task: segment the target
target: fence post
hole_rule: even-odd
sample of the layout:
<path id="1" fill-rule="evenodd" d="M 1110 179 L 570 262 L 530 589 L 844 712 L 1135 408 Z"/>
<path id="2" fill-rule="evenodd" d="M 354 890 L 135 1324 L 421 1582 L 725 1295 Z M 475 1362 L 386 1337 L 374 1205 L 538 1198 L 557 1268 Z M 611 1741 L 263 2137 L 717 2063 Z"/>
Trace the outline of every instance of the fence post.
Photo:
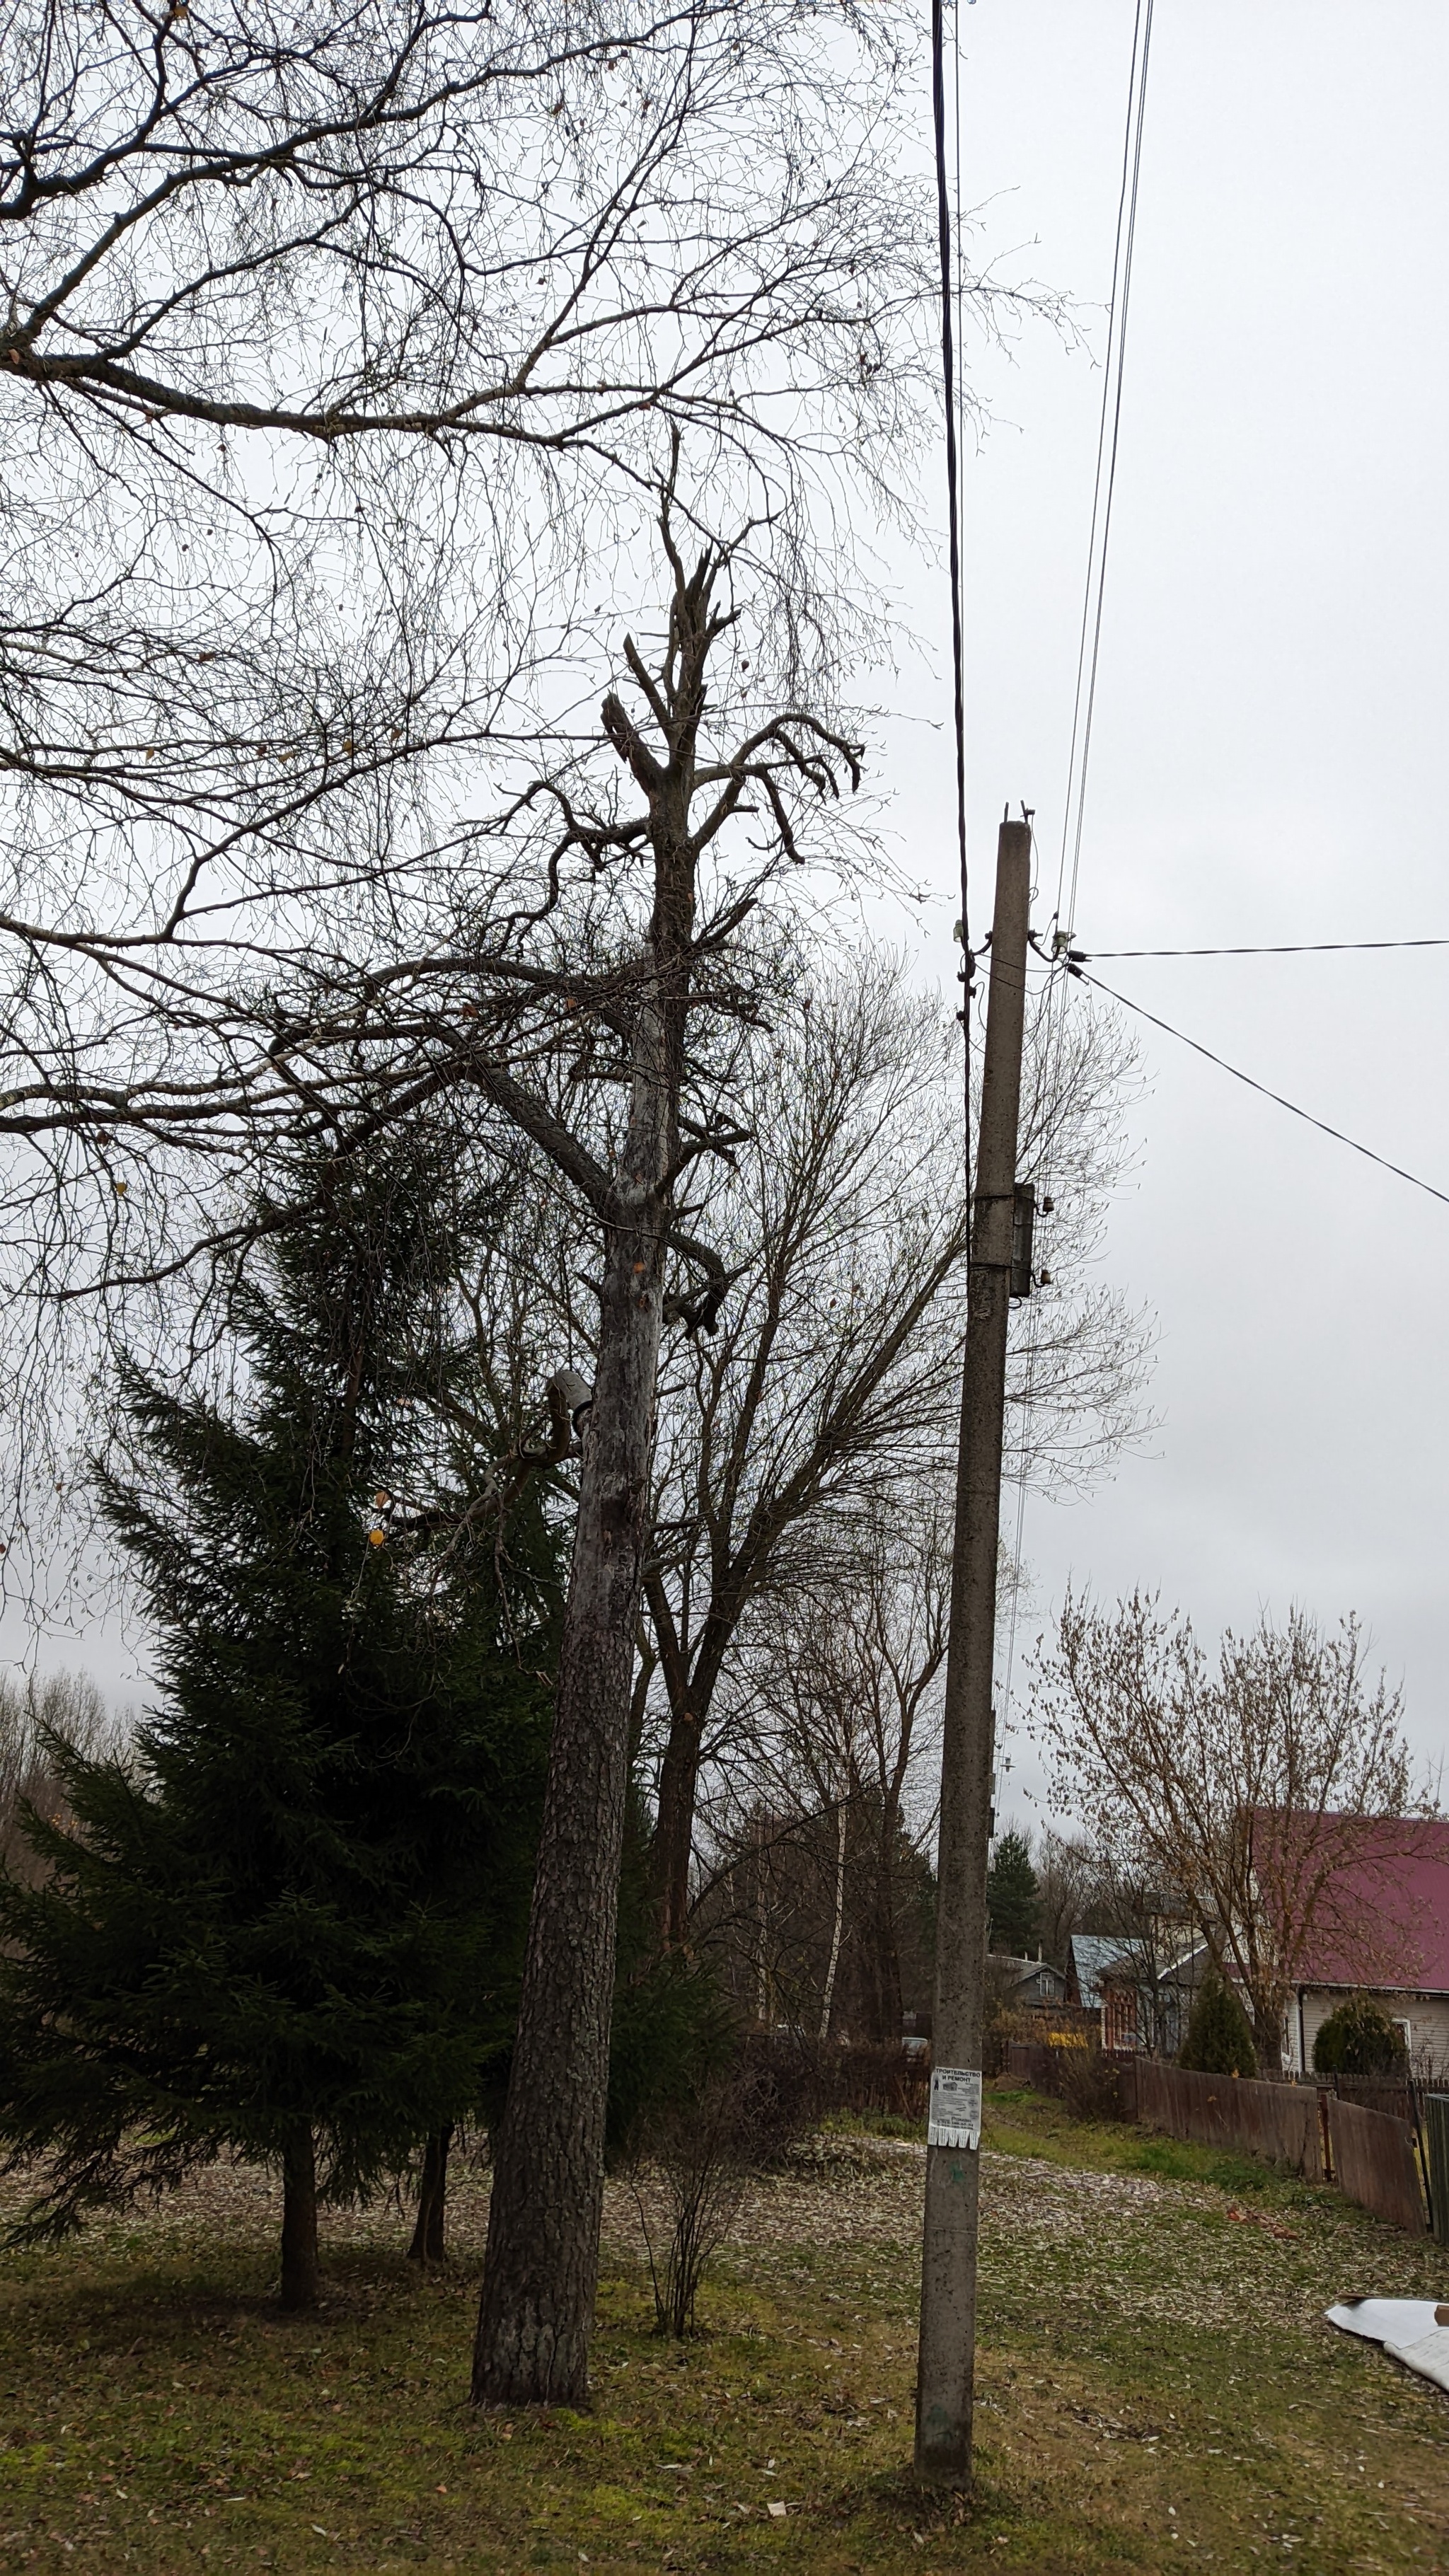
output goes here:
<path id="1" fill-rule="evenodd" d="M 1440 2244 L 1449 2244 L 1449 2094 L 1434 2093 L 1421 2095 L 1424 2124 L 1425 2160 L 1433 2235 Z"/>

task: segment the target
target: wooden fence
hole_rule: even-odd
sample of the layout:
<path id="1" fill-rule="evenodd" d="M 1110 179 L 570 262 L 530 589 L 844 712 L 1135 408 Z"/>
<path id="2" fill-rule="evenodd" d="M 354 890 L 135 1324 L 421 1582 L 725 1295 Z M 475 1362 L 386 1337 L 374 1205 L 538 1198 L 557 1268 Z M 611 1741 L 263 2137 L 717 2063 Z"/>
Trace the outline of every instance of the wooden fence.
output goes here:
<path id="1" fill-rule="evenodd" d="M 1045 2043 L 1009 2041 L 1005 2050 L 1005 2072 L 1011 2077 L 1028 2084 L 1037 2090 L 1054 2094 L 1059 2090 L 1058 2079 L 1059 2069 L 1055 2052 Z"/>
<path id="2" fill-rule="evenodd" d="M 1407 2078 L 1385 2077 L 1357 2077 L 1338 2074 L 1307 2078 L 1328 2095 L 1335 2095 L 1360 2107 L 1412 2122 L 1415 2114 L 1414 2089 Z"/>
<path id="3" fill-rule="evenodd" d="M 1138 2119 L 1179 2137 L 1265 2157 L 1312 2181 L 1323 2179 L 1323 2144 L 1316 2089 L 1190 2072 L 1158 2061 L 1138 2060 Z"/>
<path id="4" fill-rule="evenodd" d="M 1426 2221 L 1411 2123 L 1327 2093 L 1323 2094 L 1333 2181 L 1344 2194 L 1377 2216 L 1412 2233 L 1423 2234 Z"/>
<path id="5" fill-rule="evenodd" d="M 1113 2070 L 1116 2100 L 1087 2103 L 1076 2098 L 1091 2072 L 1077 2051 L 1016 2042 L 1007 2049 L 1007 2072 L 1079 2110 L 1116 2112 L 1179 2138 L 1263 2157 L 1311 2181 L 1331 2180 L 1348 2197 L 1380 2218 L 1411 2233 L 1423 2234 L 1427 2223 L 1412 2121 L 1314 2084 L 1279 2083 L 1202 2074 L 1150 2059 L 1095 2061 L 1100 2080 Z M 1449 2242 L 1449 2096 L 1433 2104 L 1436 2149 L 1443 2162 L 1442 2213 L 1435 2219 L 1443 2241 Z"/>
<path id="6" fill-rule="evenodd" d="M 1434 2234 L 1439 2243 L 1449 2245 L 1449 2094 L 1432 2092 L 1422 2096 L 1423 2140 L 1431 2206 L 1430 2216 Z"/>

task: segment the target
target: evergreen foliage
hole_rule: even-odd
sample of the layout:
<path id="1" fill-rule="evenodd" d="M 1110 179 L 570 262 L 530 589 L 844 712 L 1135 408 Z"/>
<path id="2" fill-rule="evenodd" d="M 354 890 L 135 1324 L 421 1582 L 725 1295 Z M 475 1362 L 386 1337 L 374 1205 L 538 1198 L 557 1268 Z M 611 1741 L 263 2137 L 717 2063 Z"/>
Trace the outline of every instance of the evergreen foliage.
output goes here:
<path id="1" fill-rule="evenodd" d="M 1313 2049 L 1314 2072 L 1366 2077 L 1403 2075 L 1407 2067 L 1407 2050 L 1402 2031 L 1367 1995 L 1350 1996 L 1329 2015 L 1316 2034 Z"/>
<path id="2" fill-rule="evenodd" d="M 510 1517 L 503 1549 L 475 1442 L 438 1434 L 467 1391 L 477 1352 L 451 1320 L 454 1266 L 488 1209 L 461 1205 L 449 1160 L 414 1139 L 351 1165 L 298 1170 L 263 1271 L 237 1291 L 233 1309 L 246 1378 L 230 1401 L 128 1371 L 121 1389 L 131 1464 L 100 1476 L 104 1511 L 137 1576 L 156 1637 L 161 1698 L 124 1758 L 52 1746 L 70 1817 L 27 1823 L 42 1878 L 0 1880 L 0 2125 L 16 2158 L 49 2154 L 48 2186 L 27 2220 L 32 2233 L 63 2231 L 87 2205 L 167 2182 L 227 2148 L 281 2163 L 287 2180 L 283 2295 L 306 2299 L 315 2283 L 313 2192 L 346 2198 L 400 2168 L 423 2137 L 477 2111 L 511 2036 L 547 1740 L 560 1568 L 536 1483 Z"/>
<path id="3" fill-rule="evenodd" d="M 1252 2028 L 1238 1992 L 1215 1969 L 1209 1969 L 1199 1984 L 1193 2002 L 1187 2034 L 1177 2060 L 1184 2069 L 1249 2078 L 1257 2076 L 1257 2057 Z"/>
<path id="4" fill-rule="evenodd" d="M 986 1883 L 991 1948 L 1020 1957 L 1029 1956 L 1039 1937 L 1040 1892 L 1026 1837 L 1014 1828 L 999 1837 Z"/>

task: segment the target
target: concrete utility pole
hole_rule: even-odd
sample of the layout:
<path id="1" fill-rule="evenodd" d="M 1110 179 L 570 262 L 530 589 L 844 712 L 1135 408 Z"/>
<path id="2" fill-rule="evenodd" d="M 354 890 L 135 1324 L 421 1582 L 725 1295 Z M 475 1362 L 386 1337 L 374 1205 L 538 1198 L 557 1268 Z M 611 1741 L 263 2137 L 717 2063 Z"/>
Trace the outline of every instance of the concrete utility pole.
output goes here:
<path id="1" fill-rule="evenodd" d="M 968 1316 L 959 1451 L 950 1635 L 944 1712 L 932 2080 L 926 2180 L 915 2465 L 921 2479 L 965 2487 L 971 2477 L 988 1848 L 992 1824 L 993 1675 L 1007 1336 L 1011 1291 L 1031 861 L 1030 824 L 1005 821 L 999 835 L 984 1069 L 968 1283 Z"/>

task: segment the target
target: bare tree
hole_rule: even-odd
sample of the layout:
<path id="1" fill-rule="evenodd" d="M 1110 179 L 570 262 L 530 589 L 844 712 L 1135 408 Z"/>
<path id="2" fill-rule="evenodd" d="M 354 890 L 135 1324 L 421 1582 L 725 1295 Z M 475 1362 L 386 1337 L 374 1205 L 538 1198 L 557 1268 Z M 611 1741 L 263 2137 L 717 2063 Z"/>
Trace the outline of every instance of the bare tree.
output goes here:
<path id="1" fill-rule="evenodd" d="M 1297 1608 L 1280 1631 L 1265 1618 L 1247 1638 L 1225 1635 L 1214 1672 L 1185 1619 L 1163 1616 L 1155 1600 L 1138 1594 L 1107 1615 L 1069 1594 L 1052 1651 L 1038 1656 L 1036 1725 L 1052 1760 L 1057 1804 L 1082 1816 L 1093 1840 L 1122 1877 L 1180 1892 L 1216 1967 L 1239 1981 L 1252 2016 L 1260 2067 L 1281 2074 L 1284 2014 L 1301 1962 L 1325 1941 L 1369 1981 L 1407 1929 L 1366 1902 L 1361 1871 L 1366 1853 L 1392 1878 L 1393 1860 L 1414 1857 L 1423 1839 L 1418 1821 L 1436 1812 L 1427 1784 L 1417 1777 L 1400 1724 L 1400 1699 L 1365 1673 L 1360 1629 L 1351 1617 L 1327 1633 Z"/>
<path id="2" fill-rule="evenodd" d="M 960 1034 L 937 997 L 912 991 L 900 958 L 862 945 L 825 970 L 796 960 L 764 1028 L 749 1037 L 729 1094 L 735 1131 L 706 1188 L 709 1227 L 735 1278 L 713 1336 L 681 1345 L 663 1380 L 654 1539 L 644 1592 L 665 1726 L 658 1756 L 656 1871 L 663 1939 L 687 1939 L 698 1781 L 720 1757 L 749 1691 L 728 1686 L 741 1626 L 762 1603 L 793 1605 L 841 1582 L 841 1552 L 863 1531 L 866 1600 L 882 1513 L 932 1526 L 954 1450 L 964 1312 L 966 1230 L 959 1109 Z M 1088 1478 L 1140 1424 L 1148 1338 L 1142 1322 L 1090 1275 L 1105 1205 L 1122 1159 L 1121 1110 L 1134 1059 L 1114 1020 L 1080 1012 L 1062 1029 L 1039 1007 L 1032 1019 L 1022 1173 L 1052 1186 L 1054 1212 L 1041 1226 L 1051 1282 L 1013 1316 L 1013 1436 L 1018 1470 L 1047 1488 Z"/>
<path id="3" fill-rule="evenodd" d="M 1038 1902 L 1043 1954 L 1053 1964 L 1065 1972 L 1073 1933 L 1105 1928 L 1095 1921 L 1095 1900 L 1099 1876 L 1096 1853 L 1085 1837 L 1044 1829 L 1031 1838 L 1032 1859 L 1038 1882 Z"/>
<path id="4" fill-rule="evenodd" d="M 698 2293 L 709 2265 L 740 2212 L 753 2174 L 788 2142 L 796 2123 L 767 2066 L 749 2062 L 707 2075 L 695 2101 L 673 2104 L 643 2125 L 633 2141 L 629 2175 L 644 2240 L 655 2304 L 656 2332 L 682 2338 L 695 2332 Z"/>
<path id="5" fill-rule="evenodd" d="M 592 1404 L 567 1404 L 583 1429 L 575 1564 L 514 2080 L 499 2146 L 475 2384 L 480 2396 L 582 2398 L 596 2256 L 605 2053 L 636 1609 L 661 1331 L 706 1329 L 728 1293 L 730 1264 L 679 1203 L 682 1174 L 723 1142 L 718 1074 L 694 1029 L 761 1011 L 736 935 L 800 858 L 801 815 L 855 781 L 859 757 L 835 674 L 880 638 L 879 595 L 852 532 L 903 508 L 932 378 L 922 211 L 902 147 L 911 11 L 787 0 L 603 0 L 458 14 L 383 5 L 75 12 L 34 0 L 24 21 L 0 373 L 17 471 L 9 520 L 14 728 L 0 1074 L 12 1285 L 158 1303 L 184 1267 L 232 1259 L 256 1167 L 300 1127 L 346 1158 L 384 1124 L 454 1092 L 506 1151 L 522 1133 L 591 1217 L 601 1265 Z M 612 644 L 662 492 L 663 633 L 632 626 L 617 674 Z M 560 1116 L 557 1074 L 582 1035 L 579 1097 Z M 602 694 L 602 738 L 577 712 Z"/>
<path id="6" fill-rule="evenodd" d="M 729 1679 L 739 1702 L 728 1753 L 718 1764 L 707 1806 L 713 1881 L 734 1869 L 750 1846 L 762 1807 L 778 1842 L 787 1835 L 812 1854 L 823 1881 L 811 1948 L 824 1957 L 819 1980 L 819 2038 L 830 2036 L 843 1950 L 850 1950 L 857 2034 L 877 2043 L 898 2041 L 902 2030 L 901 1901 L 903 1876 L 921 1877 L 935 1820 L 934 1752 L 949 1603 L 949 1541 L 938 1513 L 902 1529 L 879 1513 L 829 1570 L 818 1564 L 810 1589 L 756 1607 Z M 798 1995 L 807 1983 L 803 1958 L 788 1982 Z"/>
<path id="7" fill-rule="evenodd" d="M 618 854 L 643 857 L 652 901 L 639 956 L 623 984 L 581 980 L 571 999 L 591 1005 L 621 1061 L 627 1104 L 605 1163 L 587 1135 L 566 1124 L 491 1029 L 465 1040 L 468 1077 L 502 1120 L 524 1133 L 570 1183 L 600 1229 L 603 1270 L 592 1395 L 583 1414 L 577 1526 L 549 1774 L 510 2088 L 498 2139 L 473 2386 L 478 2399 L 574 2398 L 584 2391 L 596 2267 L 617 1885 L 627 1792 L 636 1619 L 649 1507 L 659 1349 L 667 1321 L 697 1333 L 714 1325 L 731 1281 L 727 1261 L 684 1222 L 676 1198 L 680 1175 L 723 1140 L 710 1116 L 685 1113 L 693 1022 L 727 1004 L 715 962 L 732 924 L 762 893 L 775 869 L 800 857 L 796 823 L 803 804 L 833 798 L 859 775 L 857 751 L 820 719 L 796 708 L 717 749 L 707 741 L 706 672 L 736 617 L 723 598 L 731 554 L 708 546 L 687 566 L 668 495 L 659 531 L 671 576 L 666 634 L 652 668 L 631 640 L 625 651 L 637 716 L 612 692 L 602 708 L 605 739 L 638 801 L 624 806 L 582 770 L 554 800 L 563 820 L 555 847 L 599 867 Z M 716 847 L 742 806 L 756 812 L 756 847 L 741 877 Z M 698 918 L 708 868 L 716 870 L 713 916 Z"/>
<path id="8" fill-rule="evenodd" d="M 424 0 L 263 0 L 260 9 L 21 0 L 7 25 L 9 103 L 0 152 L 0 453 L 0 1125 L 7 1289 L 125 1296 L 211 1241 L 269 1135 L 350 1098 L 337 1044 L 306 1058 L 311 967 L 332 977 L 452 949 L 459 881 L 497 852 L 470 815 L 506 803 L 494 758 L 528 791 L 540 741 L 574 734 L 677 434 L 688 436 L 710 525 L 755 513 L 780 564 L 759 676 L 789 668 L 808 695 L 843 632 L 865 649 L 879 615 L 849 536 L 915 487 L 900 465 L 924 430 L 931 383 L 922 227 L 906 144 L 916 13 L 852 0 L 822 25 L 803 0 L 526 0 L 458 13 Z M 52 1482 L 51 1381 L 31 1337 L 16 1394 Z M 985 325 L 1014 295 L 986 278 L 969 289 Z"/>
<path id="9" fill-rule="evenodd" d="M 89 1758 L 115 1747 L 123 1731 L 92 1679 L 86 1674 L 58 1672 L 43 1679 L 0 1677 L 0 1864 L 22 1880 L 32 1878 L 36 1864 L 22 1825 L 25 1810 L 32 1810 L 47 1822 L 68 1823 L 70 1814 L 50 1743 L 57 1737 Z"/>
<path id="10" fill-rule="evenodd" d="M 901 139 L 900 88 L 920 35 L 905 9 L 841 7 L 825 39 L 816 13 L 781 0 L 564 1 L 456 11 L 422 0 L 340 7 L 271 0 L 242 12 L 200 0 L 131 12 L 24 0 L 11 16 L 9 125 L 0 166 L 0 211 L 15 245 L 2 358 L 17 384 L 102 451 L 110 435 L 189 423 L 241 433 L 285 432 L 329 455 L 385 433 L 608 453 L 630 415 L 661 406 L 729 433 L 742 378 L 777 380 L 782 335 L 823 381 L 858 380 L 863 402 L 883 359 L 868 273 L 852 298 L 837 236 L 905 214 L 902 172 L 886 156 Z M 827 98 L 841 120 L 829 156 L 798 150 Z M 849 359 L 831 343 L 849 324 Z"/>

